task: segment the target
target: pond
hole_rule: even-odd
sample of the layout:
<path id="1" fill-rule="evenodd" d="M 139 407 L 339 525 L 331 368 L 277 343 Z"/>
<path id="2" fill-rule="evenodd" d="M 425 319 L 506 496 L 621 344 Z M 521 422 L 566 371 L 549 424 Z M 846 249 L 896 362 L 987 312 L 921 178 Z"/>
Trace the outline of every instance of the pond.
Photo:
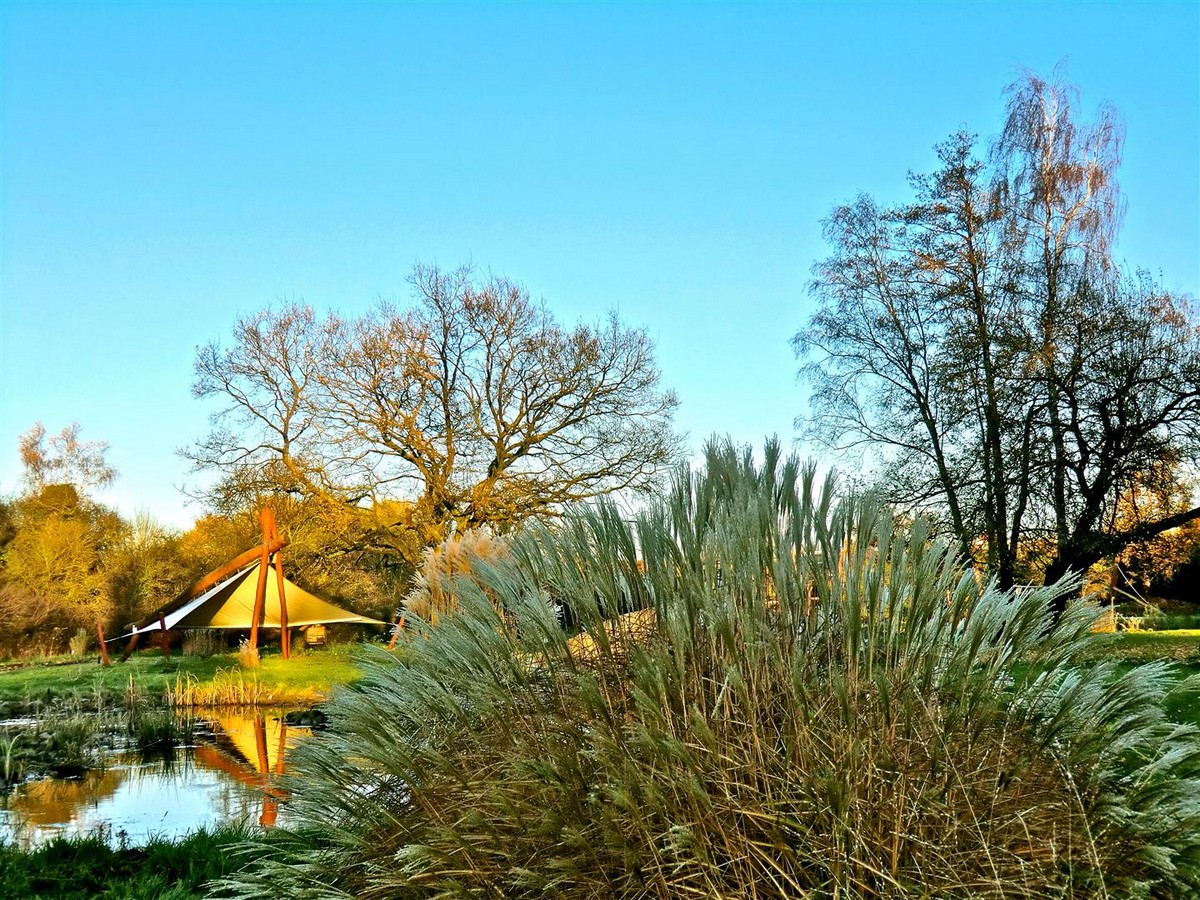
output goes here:
<path id="1" fill-rule="evenodd" d="M 287 806 L 277 781 L 285 771 L 288 750 L 311 734 L 311 729 L 286 725 L 281 712 L 221 712 L 201 713 L 189 721 L 188 738 L 171 753 L 152 758 L 119 743 L 103 754 L 100 767 L 87 769 L 79 777 L 30 779 L 0 794 L 0 839 L 28 849 L 59 835 L 81 835 L 100 831 L 114 840 L 138 846 L 152 836 L 176 837 L 201 827 L 244 821 L 264 825 L 287 824 Z M 34 719 L 0 723 L 10 728 L 36 724 Z"/>

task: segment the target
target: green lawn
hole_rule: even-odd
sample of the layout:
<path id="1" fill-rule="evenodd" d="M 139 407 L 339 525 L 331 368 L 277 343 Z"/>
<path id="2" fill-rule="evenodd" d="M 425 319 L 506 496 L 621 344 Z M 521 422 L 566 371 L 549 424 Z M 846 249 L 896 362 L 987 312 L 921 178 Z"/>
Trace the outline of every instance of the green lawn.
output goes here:
<path id="1" fill-rule="evenodd" d="M 1177 663 L 1178 682 L 1192 676 L 1200 676 L 1200 629 L 1166 631 L 1125 632 L 1105 637 L 1106 652 L 1113 657 L 1122 660 L 1130 666 L 1161 660 Z M 1167 708 L 1174 720 L 1200 726 L 1200 693 L 1193 691 L 1174 694 L 1167 700 Z"/>
<path id="2" fill-rule="evenodd" d="M 165 703 L 171 695 L 195 702 L 220 703 L 254 701 L 273 704 L 309 704 L 323 701 L 335 685 L 349 683 L 360 675 L 353 661 L 355 645 L 335 645 L 321 650 L 301 651 L 285 662 L 277 653 L 265 655 L 257 669 L 243 669 L 235 653 L 198 657 L 175 653 L 167 660 L 155 651 L 146 651 L 123 663 L 116 661 L 107 669 L 94 660 L 83 662 L 54 662 L 0 671 L 0 715 L 13 714 L 36 705 L 64 699 L 95 707 L 128 702 Z"/>
<path id="3" fill-rule="evenodd" d="M 1132 662 L 1144 662 L 1163 659 L 1187 663 L 1200 664 L 1200 629 L 1184 630 L 1125 632 L 1107 636 L 1105 640 L 1111 653 Z"/>

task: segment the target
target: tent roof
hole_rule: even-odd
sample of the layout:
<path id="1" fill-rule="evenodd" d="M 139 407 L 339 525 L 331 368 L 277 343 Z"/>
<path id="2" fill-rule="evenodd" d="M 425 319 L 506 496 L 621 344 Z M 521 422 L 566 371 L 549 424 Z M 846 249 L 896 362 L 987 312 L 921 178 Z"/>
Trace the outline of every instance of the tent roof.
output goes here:
<path id="1" fill-rule="evenodd" d="M 251 629 L 260 562 L 255 562 L 162 617 L 167 629 L 186 628 L 236 629 Z M 382 621 L 359 615 L 322 599 L 304 590 L 285 577 L 283 581 L 290 628 L 318 624 L 347 623 L 386 625 Z M 260 628 L 280 628 L 281 616 L 278 582 L 274 567 L 267 566 L 264 607 Z M 162 627 L 156 622 L 124 635 L 157 632 Z"/>

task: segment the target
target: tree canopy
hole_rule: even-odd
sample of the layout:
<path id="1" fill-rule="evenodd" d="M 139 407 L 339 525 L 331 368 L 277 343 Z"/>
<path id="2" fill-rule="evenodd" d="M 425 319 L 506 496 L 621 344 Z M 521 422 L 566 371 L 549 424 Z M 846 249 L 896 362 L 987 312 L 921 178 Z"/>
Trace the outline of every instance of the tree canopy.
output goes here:
<path id="1" fill-rule="evenodd" d="M 563 326 L 520 285 L 504 277 L 481 277 L 471 270 L 417 266 L 412 273 L 413 300 L 401 305 L 382 303 L 361 317 L 319 316 L 310 305 L 296 304 L 260 311 L 237 322 L 229 346 L 214 342 L 199 348 L 195 363 L 194 394 L 220 403 L 209 434 L 184 451 L 199 469 L 220 475 L 209 496 L 218 508 L 236 507 L 248 497 L 282 493 L 323 503 L 330 514 L 351 515 L 357 543 L 416 562 L 421 550 L 460 530 L 483 526 L 500 531 L 573 502 L 617 490 L 646 488 L 679 450 L 672 424 L 676 395 L 662 387 L 650 336 L 611 317 L 595 325 Z"/>
<path id="2" fill-rule="evenodd" d="M 819 306 L 793 340 L 811 389 L 811 413 L 799 421 L 833 446 L 863 448 L 879 463 L 879 483 L 892 500 L 934 516 L 955 536 L 964 557 L 978 556 L 1005 586 L 1038 574 L 1051 581 L 1200 516 L 1191 482 L 1200 453 L 1200 322 L 1193 302 L 1115 264 L 1111 251 L 1124 207 L 1115 176 L 1125 134 L 1115 110 L 1105 105 L 1091 122 L 1080 119 L 1078 92 L 1059 71 L 1049 80 L 1028 73 L 1009 88 L 1005 127 L 986 154 L 969 132 L 955 134 L 937 148 L 941 167 L 931 174 L 910 176 L 913 200 L 885 208 L 866 195 L 834 210 L 824 228 L 833 253 L 815 266 L 812 290 Z M 1131 497 L 1171 498 L 1167 503 L 1130 503 Z M 1040 558 L 1030 546 L 1049 548 Z"/>

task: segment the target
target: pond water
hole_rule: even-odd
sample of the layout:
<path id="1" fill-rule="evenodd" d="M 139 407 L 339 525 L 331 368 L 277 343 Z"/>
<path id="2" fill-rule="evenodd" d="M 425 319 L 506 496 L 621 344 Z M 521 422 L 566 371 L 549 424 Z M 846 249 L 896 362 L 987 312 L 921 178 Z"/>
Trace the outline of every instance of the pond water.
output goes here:
<path id="1" fill-rule="evenodd" d="M 286 770 L 287 751 L 312 733 L 309 729 L 285 725 L 281 713 L 244 713 L 223 711 L 199 716 L 192 721 L 191 738 L 169 756 L 146 760 L 137 750 L 119 747 L 105 753 L 101 766 L 74 778 L 44 778 L 22 782 L 0 795 L 0 839 L 28 849 L 59 835 L 81 835 L 99 831 L 115 840 L 138 846 L 152 836 L 175 837 L 202 827 L 245 821 L 262 825 L 288 824 L 286 799 L 278 787 L 278 779 Z"/>

